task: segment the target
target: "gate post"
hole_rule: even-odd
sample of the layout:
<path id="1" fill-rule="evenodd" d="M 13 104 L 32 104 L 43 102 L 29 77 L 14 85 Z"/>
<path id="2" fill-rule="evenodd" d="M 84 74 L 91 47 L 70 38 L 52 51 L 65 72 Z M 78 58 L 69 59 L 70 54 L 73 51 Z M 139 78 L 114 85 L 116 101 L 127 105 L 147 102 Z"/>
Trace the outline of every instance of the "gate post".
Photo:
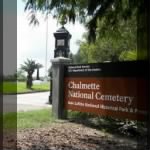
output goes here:
<path id="1" fill-rule="evenodd" d="M 51 60 L 52 64 L 52 77 L 53 75 L 52 82 L 52 111 L 53 115 L 58 119 L 65 119 L 64 102 L 64 66 L 72 61 L 70 60 L 72 59 L 62 57 L 58 57 L 56 58 L 55 58 Z"/>

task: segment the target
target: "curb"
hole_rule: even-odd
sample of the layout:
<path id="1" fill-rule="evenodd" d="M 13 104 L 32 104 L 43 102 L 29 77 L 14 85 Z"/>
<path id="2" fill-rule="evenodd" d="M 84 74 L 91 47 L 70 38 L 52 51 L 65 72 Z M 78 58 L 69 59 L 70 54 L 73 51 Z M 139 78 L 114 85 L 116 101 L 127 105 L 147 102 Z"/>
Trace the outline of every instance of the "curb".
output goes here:
<path id="1" fill-rule="evenodd" d="M 47 91 L 30 91 L 26 92 L 14 93 L 6 93 L 2 95 L 13 95 L 26 94 L 39 93 L 45 92 L 49 92 L 49 90 L 45 90 Z"/>

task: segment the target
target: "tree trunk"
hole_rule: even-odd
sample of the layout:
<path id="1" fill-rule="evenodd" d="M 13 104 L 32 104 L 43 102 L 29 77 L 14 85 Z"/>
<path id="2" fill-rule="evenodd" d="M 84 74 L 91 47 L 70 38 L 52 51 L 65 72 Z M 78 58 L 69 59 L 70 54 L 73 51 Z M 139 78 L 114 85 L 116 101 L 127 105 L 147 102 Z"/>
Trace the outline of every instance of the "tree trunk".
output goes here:
<path id="1" fill-rule="evenodd" d="M 39 68 L 37 68 L 37 75 L 36 80 L 40 80 L 39 73 Z"/>
<path id="2" fill-rule="evenodd" d="M 29 83 L 29 76 L 27 76 L 26 87 L 27 88 L 29 89 L 30 88 Z"/>
<path id="3" fill-rule="evenodd" d="M 137 55 L 139 60 L 144 60 L 148 59 L 148 33 L 147 35 L 148 31 L 148 18 L 147 20 L 148 16 L 147 11 L 148 11 L 146 6 L 148 6 L 144 3 L 142 4 L 145 6 L 140 6 L 144 9 L 143 10 L 142 12 L 138 12 L 137 17 Z"/>
<path id="4" fill-rule="evenodd" d="M 32 83 L 32 76 L 28 75 L 27 78 L 26 87 L 29 89 L 31 89 L 33 84 Z"/>

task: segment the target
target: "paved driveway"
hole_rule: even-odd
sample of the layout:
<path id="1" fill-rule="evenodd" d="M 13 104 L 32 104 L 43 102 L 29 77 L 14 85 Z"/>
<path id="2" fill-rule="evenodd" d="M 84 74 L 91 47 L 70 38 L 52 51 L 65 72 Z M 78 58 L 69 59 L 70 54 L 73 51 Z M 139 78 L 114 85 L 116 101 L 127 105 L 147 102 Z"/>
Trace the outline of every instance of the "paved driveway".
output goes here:
<path id="1" fill-rule="evenodd" d="M 41 92 L 39 93 L 26 94 L 10 95 L 4 95 L 3 100 L 3 111 L 6 112 L 19 111 L 26 111 L 30 110 L 46 108 L 50 108 L 52 106 L 46 103 L 48 103 L 49 92 Z"/>

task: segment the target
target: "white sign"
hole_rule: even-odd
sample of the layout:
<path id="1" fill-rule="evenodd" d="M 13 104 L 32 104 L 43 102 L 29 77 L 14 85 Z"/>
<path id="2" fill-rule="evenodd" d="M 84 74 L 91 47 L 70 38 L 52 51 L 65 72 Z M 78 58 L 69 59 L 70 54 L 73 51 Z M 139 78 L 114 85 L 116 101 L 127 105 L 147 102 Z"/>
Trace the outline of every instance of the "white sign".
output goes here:
<path id="1" fill-rule="evenodd" d="M 57 46 L 64 46 L 65 42 L 62 38 L 61 40 L 57 40 Z"/>

